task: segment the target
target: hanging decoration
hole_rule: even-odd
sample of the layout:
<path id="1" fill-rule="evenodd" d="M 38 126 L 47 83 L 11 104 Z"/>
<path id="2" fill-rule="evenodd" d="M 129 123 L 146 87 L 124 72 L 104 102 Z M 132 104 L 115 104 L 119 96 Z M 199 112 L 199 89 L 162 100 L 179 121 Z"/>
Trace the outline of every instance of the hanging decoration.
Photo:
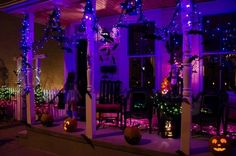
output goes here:
<path id="1" fill-rule="evenodd" d="M 171 86 L 169 80 L 166 78 L 168 77 L 164 78 L 162 83 L 161 84 L 161 93 L 164 95 L 168 93 L 171 89 Z"/>
<path id="2" fill-rule="evenodd" d="M 94 12 L 94 8 L 93 8 L 91 0 L 86 0 L 86 4 L 84 10 L 84 14 L 80 24 L 79 25 L 78 29 L 77 29 L 79 33 L 81 32 L 85 32 L 86 30 L 86 20 L 93 20 L 93 29 L 96 30 L 97 30 L 97 22 Z"/>
<path id="3" fill-rule="evenodd" d="M 99 48 L 100 52 L 101 52 L 100 56 L 100 60 L 103 61 L 104 59 L 104 57 L 109 57 L 111 55 L 111 51 L 116 49 L 118 47 L 120 40 L 120 35 L 118 27 L 113 27 L 111 32 L 109 32 L 105 29 L 102 29 L 99 25 L 98 27 L 98 40 L 102 42 L 102 44 Z M 112 55 L 113 64 L 115 64 L 115 59 Z"/>
<path id="4" fill-rule="evenodd" d="M 200 14 L 202 14 L 199 10 L 198 12 L 197 5 L 193 5 L 192 10 L 192 12 L 190 16 L 191 16 L 191 24 L 192 22 L 191 30 L 187 33 L 190 34 L 194 35 L 196 34 L 203 35 L 202 20 L 202 15 Z"/>
<path id="5" fill-rule="evenodd" d="M 17 71 L 16 74 L 20 74 L 21 73 L 24 75 L 22 79 L 25 79 L 23 80 L 19 80 L 17 85 L 21 87 L 24 82 L 25 87 L 24 89 L 25 93 L 29 93 L 29 90 L 27 82 L 27 68 L 31 68 L 27 61 L 27 53 L 29 50 L 33 50 L 34 54 L 48 42 L 48 40 L 56 40 L 61 48 L 68 52 L 72 52 L 71 51 L 72 44 L 74 44 L 73 39 L 70 39 L 65 37 L 65 33 L 61 25 L 60 20 L 60 10 L 57 8 L 55 8 L 50 16 L 45 28 L 43 36 L 40 40 L 36 41 L 31 45 L 29 41 L 30 30 L 29 29 L 29 15 L 25 14 L 22 24 L 21 32 L 21 36 L 20 47 L 22 51 L 22 56 L 21 54 L 22 60 L 21 66 L 20 68 L 21 72 Z"/>
<path id="6" fill-rule="evenodd" d="M 155 35 L 160 37 L 158 38 L 162 40 L 167 40 L 167 39 L 169 35 L 169 34 L 174 33 L 179 33 L 180 31 L 179 25 L 177 21 L 180 17 L 180 13 L 181 7 L 180 9 L 180 4 L 181 3 L 177 2 L 175 10 L 171 20 L 168 25 L 165 26 L 161 28 L 156 28 L 156 32 Z"/>
<path id="7" fill-rule="evenodd" d="M 70 47 L 72 46 L 73 42 L 71 39 L 65 37 L 65 33 L 61 25 L 60 20 L 60 9 L 58 8 L 54 8 L 54 9 L 49 17 L 49 19 L 46 25 L 46 28 L 45 28 L 43 37 L 38 41 L 36 41 L 33 45 L 33 51 L 35 52 L 42 48 L 48 41 L 49 40 L 54 40 L 58 42 L 60 47 L 66 51 L 69 52 L 71 52 L 71 48 Z"/>
<path id="8" fill-rule="evenodd" d="M 124 0 L 126 1 L 120 4 L 120 5 L 122 9 L 122 13 L 124 13 L 130 15 L 135 15 L 139 14 L 140 10 L 141 12 L 140 8 L 142 7 L 142 0 Z"/>
<path id="9" fill-rule="evenodd" d="M 120 41 L 120 36 L 119 29 L 117 25 L 117 24 L 112 28 L 111 32 L 108 31 L 100 26 L 96 17 L 94 13 L 94 9 L 93 9 L 91 0 L 87 0 L 86 3 L 84 10 L 84 14 L 80 24 L 78 27 L 77 32 L 80 33 L 85 32 L 86 30 L 86 20 L 90 20 L 92 21 L 93 29 L 97 34 L 97 40 L 101 42 L 102 44 L 100 48 L 99 48 L 102 53 L 106 52 L 105 55 L 110 56 L 111 52 L 111 50 L 115 50 L 117 47 Z M 100 55 L 100 60 L 102 60 L 102 62 L 104 58 L 101 56 L 104 54 Z M 113 58 L 112 56 L 113 64 L 115 61 L 114 56 Z"/>
<path id="10" fill-rule="evenodd" d="M 89 18 L 89 15 L 94 15 L 94 8 L 93 8 L 91 0 L 86 0 L 86 3 L 84 11 L 85 18 L 87 19 Z M 92 20 L 92 18 L 91 18 L 88 20 Z"/>
<path id="11" fill-rule="evenodd" d="M 122 11 L 117 23 L 112 28 L 110 32 L 103 28 L 98 24 L 96 24 L 96 28 L 98 36 L 98 40 L 102 42 L 103 44 L 99 48 L 102 53 L 100 56 L 100 60 L 102 61 L 105 59 L 103 58 L 111 55 L 111 51 L 116 49 L 118 46 L 120 42 L 120 35 L 119 28 L 123 27 L 127 28 L 128 27 L 126 23 L 124 21 L 125 16 L 128 15 L 139 15 L 138 21 L 140 21 L 144 20 L 144 18 L 142 8 L 142 1 L 140 0 L 126 0 L 125 2 L 120 4 Z M 113 63 L 115 63 L 115 58 L 112 56 Z M 104 53 L 105 51 L 105 55 Z"/>
<path id="12" fill-rule="evenodd" d="M 151 35 L 153 39 L 162 40 L 167 40 L 170 34 L 174 34 L 175 33 L 179 34 L 181 33 L 181 29 L 179 23 L 178 25 L 178 21 L 180 18 L 181 13 L 180 15 L 181 8 L 179 0 L 178 0 L 176 6 L 174 13 L 169 23 L 165 26 L 161 28 L 155 28 L 155 33 Z M 195 6 L 194 4 L 192 13 L 189 15 L 185 15 L 190 17 L 191 21 L 192 28 L 189 32 L 189 34 L 202 34 L 201 16 L 201 12 L 198 11 L 196 5 Z M 137 1 L 139 2 L 136 2 L 139 9 L 132 9 L 134 10 L 138 10 L 139 16 L 138 21 L 136 22 L 142 23 L 146 23 L 149 21 L 144 15 L 142 9 L 142 1 L 140 0 Z M 122 3 L 122 7 L 126 10 L 124 11 L 127 12 L 127 8 L 129 10 L 127 6 L 130 6 L 125 4 L 127 3 L 130 4 L 126 1 L 125 3 Z"/>

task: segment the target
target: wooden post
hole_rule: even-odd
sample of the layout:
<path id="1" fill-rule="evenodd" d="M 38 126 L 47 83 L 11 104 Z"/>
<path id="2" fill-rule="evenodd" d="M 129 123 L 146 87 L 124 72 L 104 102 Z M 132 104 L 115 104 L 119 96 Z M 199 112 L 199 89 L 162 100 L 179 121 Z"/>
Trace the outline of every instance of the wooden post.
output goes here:
<path id="1" fill-rule="evenodd" d="M 34 15 L 33 13 L 29 13 L 29 31 L 28 36 L 29 34 L 28 45 L 32 46 L 31 47 L 31 48 L 27 53 L 27 64 L 28 62 L 27 69 L 27 84 L 26 82 L 27 87 L 29 90 L 29 92 L 26 97 L 27 116 L 27 124 L 31 124 L 34 123 L 35 119 L 35 108 L 34 99 L 34 95 L 33 80 L 33 57 L 32 44 L 34 40 Z"/>
<path id="2" fill-rule="evenodd" d="M 192 25 L 191 20 L 192 5 L 191 0 L 182 0 L 180 1 L 181 5 L 181 17 L 182 25 L 183 41 L 182 45 L 183 49 L 183 98 L 185 99 L 182 103 L 181 125 L 181 133 L 180 146 L 180 150 L 186 155 L 190 155 L 191 135 L 191 124 L 192 120 L 191 113 L 192 93 L 191 83 L 192 69 L 190 60 L 191 56 L 191 52 L 188 33 L 191 28 Z"/>
<path id="3" fill-rule="evenodd" d="M 93 29 L 94 19 L 95 21 L 94 17 L 95 13 L 93 15 L 91 14 L 86 14 L 87 18 L 86 19 L 86 30 L 88 46 L 87 49 L 87 91 L 90 93 L 91 97 L 87 94 L 86 95 L 86 134 L 90 139 L 94 138 L 96 131 L 96 96 L 94 88 L 94 70 L 95 70 L 94 66 L 95 44 L 95 37 Z M 94 11 L 96 10 L 96 0 L 91 0 Z"/>

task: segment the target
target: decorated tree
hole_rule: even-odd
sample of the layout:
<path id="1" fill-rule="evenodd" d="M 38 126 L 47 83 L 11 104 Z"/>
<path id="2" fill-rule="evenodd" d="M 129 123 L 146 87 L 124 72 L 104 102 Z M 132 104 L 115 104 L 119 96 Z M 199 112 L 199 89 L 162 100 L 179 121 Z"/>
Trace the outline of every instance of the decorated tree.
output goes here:
<path id="1" fill-rule="evenodd" d="M 37 85 L 35 88 L 35 103 L 36 105 L 40 105 L 44 103 L 45 103 L 45 97 L 43 93 L 42 89 L 40 85 Z"/>
<path id="2" fill-rule="evenodd" d="M 0 100 L 10 100 L 12 95 L 13 97 L 14 95 L 15 94 L 11 92 L 10 89 L 4 86 L 3 85 L 0 89 Z"/>

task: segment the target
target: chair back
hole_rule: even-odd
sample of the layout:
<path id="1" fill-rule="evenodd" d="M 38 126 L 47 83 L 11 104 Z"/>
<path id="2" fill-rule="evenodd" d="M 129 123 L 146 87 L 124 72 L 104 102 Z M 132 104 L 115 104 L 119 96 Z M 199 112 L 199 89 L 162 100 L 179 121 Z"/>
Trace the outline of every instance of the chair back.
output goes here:
<path id="1" fill-rule="evenodd" d="M 121 82 L 119 81 L 105 80 L 101 80 L 100 83 L 100 88 L 99 103 L 102 104 L 121 103 L 120 102 L 120 90 Z"/>
<path id="2" fill-rule="evenodd" d="M 143 114 L 143 115 L 147 113 L 150 113 L 150 108 L 152 108 L 152 103 L 150 103 L 150 97 L 149 93 L 147 89 L 134 89 L 130 91 L 130 111 L 134 114 Z"/>

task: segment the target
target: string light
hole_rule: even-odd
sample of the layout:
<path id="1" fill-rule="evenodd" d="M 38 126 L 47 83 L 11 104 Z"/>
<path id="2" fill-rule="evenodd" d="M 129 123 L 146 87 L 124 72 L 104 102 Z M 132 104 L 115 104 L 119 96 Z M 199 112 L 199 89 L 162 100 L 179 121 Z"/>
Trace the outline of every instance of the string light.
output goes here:
<path id="1" fill-rule="evenodd" d="M 27 54 L 30 49 L 31 49 L 29 43 L 29 37 L 30 33 L 29 24 L 29 15 L 27 14 L 25 14 L 23 20 L 21 30 L 21 35 L 20 48 L 22 51 L 22 61 L 21 70 L 24 74 L 24 80 L 19 81 L 21 82 L 25 82 L 25 86 L 24 90 L 26 94 L 27 92 L 28 94 L 29 90 L 27 83 L 27 68 L 29 65 L 27 62 Z"/>
<path id="2" fill-rule="evenodd" d="M 164 115 L 168 115 L 166 116 L 171 115 L 169 116 L 175 115 L 179 115 L 181 112 L 181 103 L 182 98 L 170 98 L 169 95 L 163 95 L 156 93 L 154 96 L 154 105 L 156 105 L 160 110 L 163 114 Z"/>
<path id="3" fill-rule="evenodd" d="M 235 15 L 234 13 L 231 18 L 230 15 L 225 15 L 209 16 L 205 17 L 203 21 L 204 23 L 204 33 L 205 31 L 204 37 L 204 41 L 205 45 L 204 47 L 206 51 L 218 51 L 229 52 L 227 51 L 235 52 L 236 50 L 235 46 L 236 40 L 235 41 L 236 31 L 236 23 L 233 19 L 233 18 Z M 215 24 L 215 22 L 221 20 L 221 23 Z M 214 41 L 214 44 L 211 44 L 211 41 Z M 210 44 L 210 45 L 208 44 L 209 42 Z"/>
<path id="4" fill-rule="evenodd" d="M 53 9 L 52 14 L 50 14 L 49 19 L 44 30 L 44 34 L 42 38 L 34 43 L 33 46 L 33 50 L 35 54 L 39 49 L 43 48 L 44 45 L 50 40 L 56 40 L 61 48 L 67 51 L 67 52 L 71 52 L 71 47 L 73 43 L 73 39 L 66 38 L 64 30 L 63 30 L 60 22 L 60 18 L 61 14 L 60 13 L 60 9 L 58 8 L 54 8 L 54 11 Z"/>

